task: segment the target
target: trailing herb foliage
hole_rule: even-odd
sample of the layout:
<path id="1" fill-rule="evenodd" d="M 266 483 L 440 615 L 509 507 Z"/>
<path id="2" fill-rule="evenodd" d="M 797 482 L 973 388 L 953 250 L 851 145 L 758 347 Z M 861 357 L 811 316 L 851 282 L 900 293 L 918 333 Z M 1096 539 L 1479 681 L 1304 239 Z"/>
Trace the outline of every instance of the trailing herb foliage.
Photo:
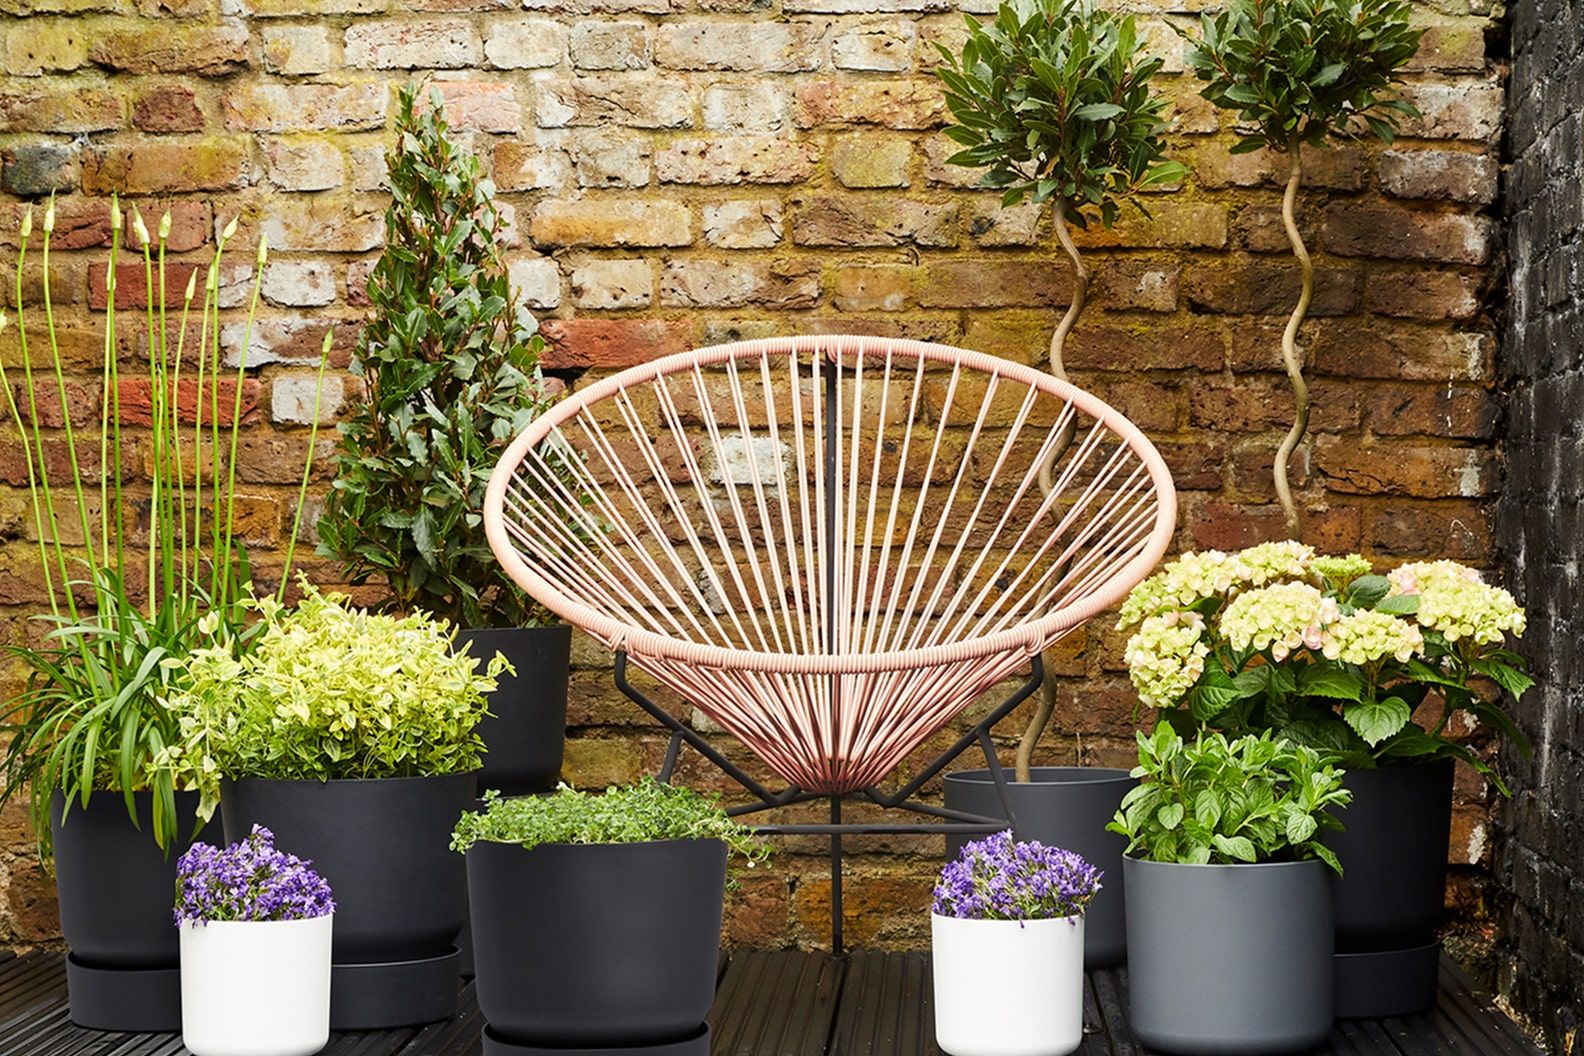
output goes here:
<path id="1" fill-rule="evenodd" d="M 431 92 L 427 109 L 417 106 L 417 89 L 408 85 L 398 92 L 395 147 L 386 157 L 392 201 L 385 218 L 386 246 L 367 283 L 373 316 L 363 331 L 351 369 L 363 377 L 368 397 L 341 422 L 337 474 L 318 525 L 322 553 L 339 559 L 352 582 L 384 577 L 401 611 L 426 610 L 462 626 L 522 626 L 541 622 L 544 614 L 509 580 L 488 547 L 481 520 L 487 478 L 510 440 L 550 404 L 553 394 L 538 370 L 541 343 L 532 315 L 517 303 L 501 253 L 505 224 L 493 200 L 493 184 L 483 176 L 478 160 L 451 139 L 438 90 Z"/>
<path id="2" fill-rule="evenodd" d="M 1371 767 L 1454 756 L 1468 761 L 1506 793 L 1500 777 L 1478 755 L 1447 736 L 1451 717 L 1465 711 L 1507 735 L 1527 754 L 1530 744 L 1495 699 L 1481 693 L 1481 678 L 1518 697 L 1532 685 L 1524 659 L 1505 647 L 1507 634 L 1522 635 L 1525 614 L 1506 590 L 1484 583 L 1477 571 L 1450 561 L 1408 563 L 1381 576 L 1361 556 L 1325 557 L 1298 543 L 1261 544 L 1232 555 L 1216 551 L 1184 554 L 1134 589 L 1122 607 L 1118 629 L 1137 627 L 1125 650 L 1131 678 L 1144 705 L 1158 709 L 1163 722 L 1189 734 L 1204 724 L 1234 734 L 1267 731 L 1328 753 L 1348 767 Z"/>
<path id="3" fill-rule="evenodd" d="M 1288 171 L 1282 211 L 1284 228 L 1301 270 L 1301 291 L 1282 336 L 1283 360 L 1295 401 L 1293 424 L 1273 458 L 1273 479 L 1289 535 L 1298 539 L 1301 525 L 1288 478 L 1288 463 L 1307 432 L 1311 398 L 1303 375 L 1304 355 L 1295 343 L 1313 296 L 1313 264 L 1295 220 L 1296 199 L 1302 175 L 1301 146 L 1323 147 L 1330 135 L 1353 136 L 1366 129 L 1382 141 L 1392 143 L 1398 118 L 1418 116 L 1415 107 L 1389 90 L 1416 51 L 1424 31 L 1409 24 L 1413 5 L 1407 0 L 1233 0 L 1222 12 L 1202 15 L 1199 39 L 1190 41 L 1185 62 L 1205 84 L 1200 94 L 1215 106 L 1236 112 L 1242 137 L 1232 150 L 1236 154 L 1267 147 L 1287 155 Z"/>
<path id="4" fill-rule="evenodd" d="M 432 776 L 477 770 L 482 742 L 474 727 L 487 715 L 485 698 L 508 663 L 498 653 L 480 674 L 478 658 L 452 648 L 453 628 L 420 612 L 397 618 L 352 607 L 344 595 L 322 594 L 304 581 L 304 597 L 295 610 L 268 596 L 247 603 L 259 615 L 258 630 L 249 643 L 221 635 L 214 646 L 192 651 L 181 664 L 185 678 L 166 702 L 181 735 L 156 758 L 156 771 L 201 794 L 200 817 L 209 818 L 218 802 L 221 779 L 254 778 L 309 780 Z"/>
<path id="5" fill-rule="evenodd" d="M 612 786 L 599 795 L 579 791 L 563 784 L 551 795 L 502 799 L 494 789 L 485 793 L 483 811 L 463 813 L 453 833 L 452 848 L 463 853 L 479 841 L 519 844 L 528 849 L 544 844 L 617 844 L 679 839 L 720 840 L 752 866 L 768 857 L 768 846 L 748 829 L 730 818 L 713 797 L 646 777 L 632 786 Z"/>
<path id="6" fill-rule="evenodd" d="M 1191 864 L 1222 864 L 1321 859 L 1340 874 L 1341 866 L 1333 852 L 1320 842 L 1325 830 L 1342 828 L 1329 811 L 1349 804 L 1352 794 L 1342 787 L 1343 774 L 1312 749 L 1266 735 L 1246 736 L 1230 742 L 1220 732 L 1204 732 L 1191 744 L 1164 722 L 1151 734 L 1138 732 L 1139 764 L 1131 773 L 1142 782 L 1128 792 L 1108 829 L 1128 838 L 1128 853 L 1152 861 Z"/>
<path id="7" fill-rule="evenodd" d="M 123 379 L 120 355 L 124 340 L 116 286 L 128 217 L 112 198 L 107 286 L 97 429 L 86 430 L 70 404 L 55 320 L 50 254 L 55 221 L 54 199 L 43 213 L 40 268 L 43 333 L 21 308 L 15 317 L 20 380 L 0 366 L 0 385 L 26 471 L 41 585 L 50 602 L 41 642 L 6 647 L 28 670 L 27 686 L 4 708 L 3 729 L 8 735 L 0 802 L 27 793 L 41 858 L 50 859 L 50 800 L 56 791 L 66 798 L 66 818 L 96 791 L 121 793 L 135 824 L 134 791 L 152 792 L 152 838 L 167 848 L 180 825 L 170 775 L 150 768 L 152 759 L 179 736 L 174 719 L 157 701 L 180 687 L 183 674 L 173 663 L 223 637 L 247 639 L 243 601 L 250 590 L 250 566 L 235 529 L 238 431 L 243 415 L 244 378 L 267 249 L 262 238 L 257 246 L 240 356 L 234 370 L 222 370 L 219 303 L 221 260 L 238 226 L 235 218 L 222 229 L 207 267 L 165 261 L 172 216 L 165 212 L 153 235 L 135 208 L 129 218 L 148 296 L 133 321 L 148 349 L 146 367 Z M 123 437 L 120 398 L 126 381 L 144 382 L 150 397 L 150 427 Z M 31 207 L 19 229 L 14 301 L 25 306 L 35 301 L 23 288 L 34 233 Z M 313 426 L 296 508 L 299 519 L 317 436 Z M 295 523 L 280 575 L 284 585 L 294 557 Z M 179 314 L 166 311 L 177 284 L 184 284 Z M 147 524 L 133 524 L 138 508 L 147 509 Z M 147 485 L 136 482 L 146 465 Z"/>
<path id="8" fill-rule="evenodd" d="M 944 61 L 935 71 L 946 85 L 945 98 L 955 123 L 944 133 L 964 148 L 947 159 L 949 164 L 986 168 L 982 185 L 1003 190 L 1003 205 L 1013 205 L 1027 198 L 1052 205 L 1054 231 L 1074 270 L 1073 296 L 1049 343 L 1051 374 L 1065 382 L 1064 344 L 1086 305 L 1090 273 L 1073 240 L 1069 224 L 1084 228 L 1095 216 L 1109 228 L 1120 215 L 1120 202 L 1130 200 L 1144 213 L 1136 193 L 1180 179 L 1186 171 L 1180 163 L 1164 161 L 1165 101 L 1149 84 L 1163 60 L 1145 55 L 1132 15 L 1122 16 L 1097 8 L 1087 0 L 1004 0 L 991 24 L 967 17 L 968 35 L 960 56 L 937 44 Z M 1031 780 L 1032 754 L 1054 711 L 1056 687 L 1050 664 L 1038 704 L 1022 737 L 1016 759 L 1016 777 L 1021 783 Z M 1072 428 L 1059 435 L 1038 475 L 1044 495 L 1053 489 L 1053 468 L 1072 444 Z"/>

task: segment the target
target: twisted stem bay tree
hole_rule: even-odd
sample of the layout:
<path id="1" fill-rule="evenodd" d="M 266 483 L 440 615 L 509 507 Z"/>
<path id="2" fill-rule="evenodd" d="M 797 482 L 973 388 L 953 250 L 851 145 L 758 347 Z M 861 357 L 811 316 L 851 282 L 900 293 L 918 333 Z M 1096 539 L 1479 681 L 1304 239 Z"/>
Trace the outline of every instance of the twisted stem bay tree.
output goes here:
<path id="1" fill-rule="evenodd" d="M 969 34 L 959 55 L 937 44 L 944 61 L 937 69 L 953 121 L 944 133 L 963 148 L 947 159 L 950 164 L 985 169 L 981 186 L 1002 190 L 1004 207 L 1027 199 L 1051 206 L 1056 239 L 1072 265 L 1074 280 L 1071 302 L 1050 339 L 1049 366 L 1056 378 L 1068 380 L 1063 357 L 1065 342 L 1086 304 L 1090 273 L 1073 239 L 1072 227 L 1083 229 L 1096 220 L 1109 228 L 1120 216 L 1122 202 L 1130 200 L 1145 216 L 1149 215 L 1135 196 L 1144 189 L 1176 182 L 1186 172 L 1182 164 L 1165 160 L 1165 101 L 1150 84 L 1164 60 L 1146 54 L 1133 17 L 1098 9 L 1088 0 L 1005 0 L 989 23 L 967 18 Z M 1016 763 L 1017 781 L 1030 781 L 1032 751 L 1047 726 L 1054 707 L 1055 688 L 1049 663 L 1040 701 L 1020 743 Z M 1073 440 L 1070 426 L 1039 473 L 1046 496 L 1052 488 L 1053 468 Z"/>
<path id="2" fill-rule="evenodd" d="M 1303 375 L 1304 355 L 1296 340 L 1314 294 L 1313 264 L 1294 217 L 1302 174 L 1302 147 L 1324 148 L 1331 136 L 1355 137 L 1366 132 L 1389 144 L 1393 141 L 1399 118 L 1419 116 L 1415 108 L 1391 89 L 1417 50 L 1423 31 L 1410 25 L 1410 0 L 1234 0 L 1223 12 L 1203 15 L 1198 38 L 1191 39 L 1185 62 L 1205 84 L 1200 93 L 1215 106 L 1236 112 L 1242 136 L 1231 152 L 1242 153 L 1268 148 L 1285 156 L 1287 169 L 1282 211 L 1283 225 L 1300 269 L 1301 292 L 1282 335 L 1282 358 L 1295 400 L 1294 421 L 1273 459 L 1274 484 L 1290 537 L 1298 539 L 1301 525 L 1289 482 L 1289 462 L 1307 432 L 1311 398 Z"/>

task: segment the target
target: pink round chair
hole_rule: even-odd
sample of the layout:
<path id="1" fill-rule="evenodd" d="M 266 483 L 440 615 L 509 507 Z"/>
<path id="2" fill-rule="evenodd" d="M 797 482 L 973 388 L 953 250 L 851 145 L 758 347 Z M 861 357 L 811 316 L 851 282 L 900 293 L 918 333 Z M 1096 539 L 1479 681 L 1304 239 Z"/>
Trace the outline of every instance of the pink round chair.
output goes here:
<path id="1" fill-rule="evenodd" d="M 684 742 L 721 767 L 754 796 L 737 814 L 829 797 L 831 823 L 767 825 L 761 831 L 832 835 L 834 945 L 840 949 L 840 836 L 852 832 L 987 832 L 1013 821 L 989 729 L 1040 685 L 1042 650 L 1120 600 L 1164 555 L 1175 525 L 1175 492 L 1165 462 L 1137 427 L 1094 396 L 1026 365 L 943 345 L 878 337 L 810 336 L 740 342 L 664 357 L 581 387 L 513 440 L 490 480 L 483 515 L 491 547 L 513 580 L 545 607 L 614 650 L 619 688 L 672 732 L 661 776 L 668 780 Z M 1002 793 L 1004 819 L 968 815 L 913 800 L 919 789 L 976 740 Z M 629 661 L 683 697 L 754 752 L 786 785 L 774 792 L 742 771 L 697 732 L 644 697 L 626 678 Z M 877 787 L 900 763 L 999 682 L 1030 669 L 1017 690 L 893 793 Z M 841 823 L 843 796 L 933 816 L 934 823 Z"/>

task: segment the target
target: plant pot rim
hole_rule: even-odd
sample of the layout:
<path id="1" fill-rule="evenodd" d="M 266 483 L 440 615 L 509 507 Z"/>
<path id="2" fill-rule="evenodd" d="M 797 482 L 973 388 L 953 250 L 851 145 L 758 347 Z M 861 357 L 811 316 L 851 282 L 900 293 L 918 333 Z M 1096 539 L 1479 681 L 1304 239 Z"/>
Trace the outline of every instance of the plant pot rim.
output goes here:
<path id="1" fill-rule="evenodd" d="M 212 921 L 183 921 L 177 925 L 180 930 L 195 932 L 212 927 L 218 927 L 228 931 L 236 927 L 280 926 L 297 925 L 301 926 L 319 925 L 335 916 L 333 912 L 314 917 L 267 921 L 252 920 Z"/>
<path id="2" fill-rule="evenodd" d="M 1010 767 L 1006 771 L 1006 780 L 1009 787 L 1035 787 L 1045 785 L 1085 785 L 1130 782 L 1135 781 L 1129 769 L 1106 767 L 1068 766 L 1036 766 L 1030 770 L 1035 779 L 1027 782 L 1017 781 Z M 981 768 L 953 772 L 942 776 L 945 782 L 958 782 L 975 785 L 995 785 L 988 769 Z M 1042 772 L 1060 772 L 1064 775 L 1072 772 L 1075 776 L 1049 780 L 1039 780 L 1038 775 Z"/>
<path id="3" fill-rule="evenodd" d="M 1392 771 L 1401 771 L 1434 768 L 1455 768 L 1456 759 L 1451 756 L 1431 759 L 1414 759 L 1367 767 L 1347 766 L 1338 767 L 1347 773 L 1370 773 Z"/>
<path id="4" fill-rule="evenodd" d="M 497 632 L 526 632 L 571 630 L 572 625 L 564 621 L 557 621 L 549 623 L 529 625 L 473 626 L 458 627 L 456 632 L 460 635 L 476 635 Z"/>
<path id="5" fill-rule="evenodd" d="M 562 849 L 585 850 L 624 848 L 658 848 L 682 845 L 693 845 L 710 844 L 724 846 L 724 840 L 717 838 L 702 838 L 695 837 L 658 840 L 606 842 L 544 842 L 528 848 L 516 841 L 479 838 L 469 849 L 469 853 L 477 847 L 490 846 L 520 850 L 526 853 L 542 849 Z"/>
<path id="6" fill-rule="evenodd" d="M 411 775 L 388 777 L 346 778 L 332 778 L 324 779 L 312 777 L 298 778 L 274 778 L 248 775 L 222 778 L 224 783 L 235 784 L 247 783 L 281 785 L 312 785 L 344 787 L 358 785 L 429 782 L 449 779 L 460 780 L 464 779 L 475 780 L 479 769 L 441 774 Z"/>
<path id="7" fill-rule="evenodd" d="M 1313 867 L 1330 868 L 1318 858 L 1302 860 L 1271 862 L 1204 863 L 1162 862 L 1140 857 L 1130 853 L 1124 853 L 1124 861 L 1146 866 L 1203 869 L 1237 869 L 1241 870 L 1260 869 L 1275 869 L 1299 867 Z"/>
<path id="8" fill-rule="evenodd" d="M 966 918 L 944 915 L 931 910 L 931 920 L 979 925 L 1003 925 L 1016 926 L 1020 930 L 1027 925 L 1058 924 L 1070 924 L 1084 920 L 1085 914 L 1081 913 L 1060 917 L 1050 917 L 1028 918 L 1019 920 L 974 918 Z"/>

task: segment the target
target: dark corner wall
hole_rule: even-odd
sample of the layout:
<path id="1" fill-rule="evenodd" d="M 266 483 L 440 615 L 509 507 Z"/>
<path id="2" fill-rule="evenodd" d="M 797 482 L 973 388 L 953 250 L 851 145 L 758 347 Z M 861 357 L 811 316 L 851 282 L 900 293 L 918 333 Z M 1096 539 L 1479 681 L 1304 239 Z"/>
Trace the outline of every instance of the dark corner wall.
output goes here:
<path id="1" fill-rule="evenodd" d="M 1580 596 L 1584 541 L 1579 505 L 1584 493 L 1584 136 L 1584 4 L 1577 0 L 1516 0 L 1510 11 L 1511 65 L 1505 202 L 1511 288 L 1500 369 L 1508 397 L 1507 477 L 1498 519 L 1510 583 L 1528 607 L 1530 620 L 1523 648 L 1535 664 L 1538 686 L 1519 704 L 1519 722 L 1535 743 L 1534 756 L 1526 762 L 1507 752 L 1516 794 L 1501 816 L 1505 837 L 1497 870 L 1505 898 L 1500 991 L 1544 1030 L 1555 1053 L 1573 1052 L 1584 1020 L 1584 639 L 1584 600 Z"/>

